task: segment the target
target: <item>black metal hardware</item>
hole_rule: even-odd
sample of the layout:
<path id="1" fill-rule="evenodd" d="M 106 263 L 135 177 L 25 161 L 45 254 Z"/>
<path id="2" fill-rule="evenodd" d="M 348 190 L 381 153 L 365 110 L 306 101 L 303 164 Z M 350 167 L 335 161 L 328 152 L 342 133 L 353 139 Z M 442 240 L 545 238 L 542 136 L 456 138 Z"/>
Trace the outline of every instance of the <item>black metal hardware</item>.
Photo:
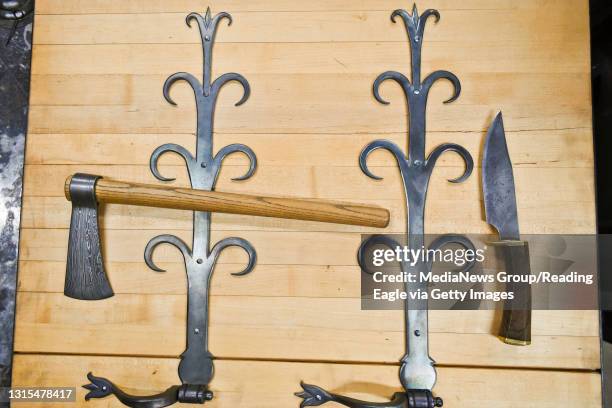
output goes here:
<path id="1" fill-rule="evenodd" d="M 0 18 L 8 20 L 18 20 L 23 18 L 27 15 L 33 11 L 34 5 L 33 0 L 2 0 L 0 3 Z"/>
<path id="2" fill-rule="evenodd" d="M 0 0 L 0 20 L 7 20 L 11 21 L 11 27 L 5 41 L 5 45 L 8 45 L 16 32 L 17 31 L 18 23 L 31 13 L 34 8 L 34 0 Z M 30 43 L 28 47 L 32 47 Z M 27 41 L 24 36 L 24 41 Z"/>
<path id="3" fill-rule="evenodd" d="M 145 262 L 153 271 L 164 272 L 153 261 L 152 256 L 156 247 L 161 244 L 174 245 L 183 255 L 188 279 L 187 348 L 182 354 L 178 370 L 182 385 L 171 387 L 159 394 L 145 397 L 129 395 L 106 379 L 88 375 L 91 382 L 84 387 L 90 390 L 85 399 L 104 397 L 113 393 L 123 404 L 133 407 L 156 408 L 167 406 L 176 402 L 193 403 L 203 403 L 213 398 L 213 393 L 207 388 L 214 372 L 213 357 L 208 348 L 208 315 L 210 282 L 218 256 L 227 247 L 236 246 L 245 250 L 250 258 L 245 269 L 232 275 L 245 275 L 252 271 L 256 261 L 256 252 L 248 241 L 241 238 L 225 238 L 210 247 L 210 228 L 211 214 L 207 212 L 194 212 L 193 240 L 191 248 L 181 239 L 172 235 L 160 235 L 150 240 L 144 251 Z M 212 17 L 210 7 L 204 16 L 191 12 L 185 20 L 189 27 L 194 19 L 199 27 L 203 47 L 204 67 L 203 83 L 199 82 L 193 75 L 183 72 L 173 74 L 166 81 L 163 87 L 164 98 L 171 104 L 175 105 L 169 94 L 172 84 L 180 80 L 188 82 L 194 91 L 197 109 L 197 134 L 195 156 L 182 146 L 171 143 L 160 146 L 153 152 L 150 161 L 150 168 L 155 177 L 163 181 L 175 180 L 161 175 L 157 165 L 159 157 L 169 151 L 181 156 L 186 163 L 192 189 L 214 190 L 223 159 L 236 151 L 245 154 L 250 160 L 250 166 L 246 174 L 233 180 L 244 180 L 252 176 L 256 168 L 256 156 L 250 148 L 242 144 L 233 144 L 223 147 L 214 155 L 212 142 L 214 113 L 217 97 L 223 85 L 231 81 L 238 81 L 244 87 L 244 94 L 235 106 L 241 105 L 248 99 L 250 92 L 249 84 L 241 74 L 227 72 L 211 82 L 212 52 L 218 23 L 225 18 L 231 25 L 232 19 L 228 13 L 222 12 Z"/>
<path id="4" fill-rule="evenodd" d="M 22 200 L 24 155 L 26 142 L 29 99 L 32 31 L 34 16 L 32 12 L 34 1 L 6 1 L 0 1 L 0 164 L 0 202 L 3 210 L 0 215 L 0 400 L 0 408 L 8 407 L 7 391 L 11 385 L 15 319 L 15 303 L 18 278 L 20 227 Z M 22 5 L 26 5 L 25 12 L 20 20 L 12 19 L 18 15 L 12 13 L 20 11 Z"/>
<path id="5" fill-rule="evenodd" d="M 377 77 L 373 85 L 373 95 L 379 103 L 388 104 L 379 94 L 379 87 L 384 80 L 392 79 L 402 87 L 409 108 L 408 151 L 406 155 L 399 146 L 388 140 L 376 140 L 367 145 L 360 154 L 359 163 L 363 173 L 374 179 L 382 179 L 370 171 L 367 165 L 367 158 L 372 151 L 383 148 L 389 151 L 395 156 L 403 180 L 408 209 L 407 244 L 410 248 L 424 248 L 424 213 L 427 189 L 431 174 L 438 158 L 446 151 L 453 151 L 461 156 L 465 164 L 465 172 L 459 177 L 448 181 L 455 183 L 463 182 L 469 177 L 473 169 L 473 161 L 469 152 L 459 144 L 447 143 L 437 146 L 427 157 L 425 152 L 426 112 L 428 93 L 434 82 L 440 79 L 448 79 L 454 87 L 453 95 L 443 103 L 450 103 L 458 98 L 461 90 L 459 79 L 449 71 L 434 71 L 421 82 L 421 50 L 426 22 L 432 15 L 437 23 L 441 17 L 437 10 L 429 9 L 419 15 L 415 4 L 411 13 L 405 10 L 395 10 L 391 15 L 391 20 L 395 23 L 398 16 L 402 19 L 408 35 L 411 51 L 411 80 L 399 72 L 387 71 Z M 427 300 L 409 299 L 405 303 L 406 353 L 401 360 L 400 379 L 406 392 L 394 394 L 392 401 L 381 405 L 360 401 L 329 393 L 319 387 L 303 384 L 304 392 L 296 394 L 304 399 L 301 406 L 317 406 L 329 401 L 335 401 L 348 407 L 364 408 L 381 406 L 390 407 L 431 408 L 442 405 L 442 400 L 430 394 L 436 380 L 436 371 L 428 350 L 428 321 Z M 361 244 L 358 257 L 363 268 L 362 255 L 366 247 L 375 243 L 397 246 L 391 238 L 375 236 Z M 432 246 L 439 247 L 452 242 L 471 248 L 471 242 L 464 238 L 450 235 L 441 237 Z M 414 265 L 402 264 L 403 271 L 414 273 L 430 269 L 431 265 L 421 260 Z M 406 285 L 406 291 L 414 292 L 428 289 L 425 281 Z"/>

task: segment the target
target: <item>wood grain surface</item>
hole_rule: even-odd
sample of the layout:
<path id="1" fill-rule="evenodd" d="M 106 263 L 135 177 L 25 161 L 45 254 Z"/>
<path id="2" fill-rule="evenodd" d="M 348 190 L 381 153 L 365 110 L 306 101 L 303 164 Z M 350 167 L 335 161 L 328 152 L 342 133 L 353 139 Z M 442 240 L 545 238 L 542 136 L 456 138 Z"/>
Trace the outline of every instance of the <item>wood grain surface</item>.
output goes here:
<path id="1" fill-rule="evenodd" d="M 389 398 L 400 386 L 397 376 L 397 366 L 258 361 L 240 361 L 222 360 L 215 363 L 216 370 L 213 388 L 216 397 L 211 406 L 232 408 L 242 406 L 258 408 L 281 407 L 297 407 L 300 400 L 292 394 L 297 391 L 301 380 L 328 384 L 330 389 L 336 392 L 349 394 L 353 397 L 381 401 Z M 460 408 L 471 408 L 493 403 L 502 408 L 514 408 L 518 406 L 553 408 L 565 406 L 591 408 L 600 407 L 600 378 L 596 373 L 551 372 L 536 370 L 521 370 L 442 367 L 436 389 L 446 397 L 445 404 Z M 133 390 L 145 394 L 155 393 L 178 381 L 176 370 L 179 361 L 174 358 L 123 358 L 103 356 L 89 356 L 19 355 L 16 359 L 16 375 L 20 380 L 20 384 L 32 386 L 43 384 L 51 386 L 64 386 L 68 384 L 82 384 L 83 372 L 92 371 L 97 375 L 110 377 Z M 82 402 L 86 390 L 77 387 L 77 401 L 88 407 L 99 407 L 120 406 L 108 399 Z M 65 407 L 66 403 L 44 405 L 52 407 Z M 24 407 L 36 407 L 41 405 L 20 403 Z"/>
<path id="2" fill-rule="evenodd" d="M 184 16 L 193 11 L 231 12 L 235 23 L 219 27 L 212 75 L 238 71 L 250 82 L 252 93 L 245 105 L 234 107 L 242 89 L 230 84 L 219 95 L 215 119 L 214 152 L 230 143 L 246 143 L 256 152 L 259 166 L 251 180 L 230 181 L 243 173 L 249 164 L 242 156 L 228 157 L 220 174 L 217 189 L 233 193 L 341 200 L 389 208 L 392 217 L 385 233 L 405 231 L 404 194 L 394 158 L 385 152 L 373 152 L 368 163 L 384 180 L 371 180 L 358 169 L 358 154 L 369 141 L 385 137 L 405 149 L 408 116 L 401 88 L 386 82 L 380 90 L 391 105 L 377 104 L 370 90 L 377 75 L 389 69 L 409 73 L 410 54 L 404 27 L 389 20 L 392 10 L 413 7 L 404 0 L 249 0 L 173 0 L 37 0 L 29 129 L 27 141 L 14 372 L 14 385 L 77 386 L 77 406 L 119 406 L 113 399 L 83 402 L 85 375 L 88 370 L 143 393 L 159 392 L 177 381 L 177 358 L 184 348 L 186 278 L 179 253 L 166 245 L 159 248 L 154 260 L 169 272 L 153 273 L 142 261 L 144 246 L 156 234 L 172 233 L 190 242 L 192 215 L 183 211 L 108 204 L 102 207 L 100 221 L 107 272 L 117 295 L 100 302 L 81 302 L 62 296 L 71 205 L 63 196 L 64 179 L 77 171 L 138 183 L 157 183 L 147 167 L 152 151 L 163 143 L 176 143 L 194 151 L 195 111 L 192 90 L 180 83 L 171 90 L 178 107 L 163 101 L 162 82 L 177 70 L 202 75 L 200 34 L 184 25 Z M 463 144 L 474 157 L 476 169 L 468 181 L 458 186 L 445 181 L 462 173 L 463 165 L 455 154 L 444 155 L 438 162 L 429 186 L 425 228 L 428 233 L 489 233 L 483 214 L 479 167 L 485 132 L 496 112 L 502 110 L 514 169 L 521 233 L 589 233 L 595 232 L 588 0 L 423 0 L 417 7 L 439 9 L 441 21 L 427 24 L 423 50 L 423 73 L 444 68 L 460 78 L 463 92 L 454 104 L 442 104 L 452 90 L 444 81 L 431 88 L 427 113 L 427 151 L 444 142 Z M 233 234 L 249 240 L 258 252 L 258 264 L 250 276 L 231 277 L 247 259 L 241 251 L 230 249 L 222 254 L 212 282 L 210 350 L 217 356 L 214 407 L 296 407 L 300 379 L 358 397 L 383 400 L 399 389 L 397 363 L 404 350 L 401 311 L 362 311 L 356 251 L 363 235 L 374 228 L 214 213 L 212 224 L 212 242 Z M 501 315 L 497 311 L 431 312 L 431 356 L 441 365 L 436 389 L 448 407 L 600 407 L 599 325 L 596 311 L 534 311 L 532 345 L 514 348 L 496 339 Z M 185 166 L 179 156 L 165 155 L 160 160 L 160 173 L 177 179 L 171 187 L 189 187 Z"/>

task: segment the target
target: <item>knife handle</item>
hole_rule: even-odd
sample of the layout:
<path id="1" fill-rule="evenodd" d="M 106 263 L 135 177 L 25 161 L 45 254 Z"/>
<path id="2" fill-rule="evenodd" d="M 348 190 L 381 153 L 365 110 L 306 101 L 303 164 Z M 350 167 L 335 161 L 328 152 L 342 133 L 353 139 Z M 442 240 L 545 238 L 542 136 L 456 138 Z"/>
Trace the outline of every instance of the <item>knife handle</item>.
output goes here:
<path id="1" fill-rule="evenodd" d="M 514 293 L 514 298 L 505 300 L 501 326 L 499 332 L 499 336 L 501 340 L 508 344 L 522 346 L 531 344 L 531 310 L 532 306 L 531 287 L 529 283 L 522 283 L 508 282 L 506 285 L 506 291 Z M 531 273 L 529 261 L 529 250 L 527 242 L 514 241 L 509 243 L 502 248 L 505 260 L 506 272 L 509 275 L 529 276 Z"/>

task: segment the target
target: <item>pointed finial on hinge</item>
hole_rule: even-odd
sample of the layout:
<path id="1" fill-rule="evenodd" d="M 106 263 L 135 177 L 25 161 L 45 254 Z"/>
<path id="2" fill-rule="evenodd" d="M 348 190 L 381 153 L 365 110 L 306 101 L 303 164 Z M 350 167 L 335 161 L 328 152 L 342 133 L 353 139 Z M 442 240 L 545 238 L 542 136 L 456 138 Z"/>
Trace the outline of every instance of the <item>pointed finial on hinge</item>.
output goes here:
<path id="1" fill-rule="evenodd" d="M 212 21 L 212 15 L 210 7 L 207 7 L 207 8 L 204 19 L 205 27 L 208 28 L 209 28 Z"/>

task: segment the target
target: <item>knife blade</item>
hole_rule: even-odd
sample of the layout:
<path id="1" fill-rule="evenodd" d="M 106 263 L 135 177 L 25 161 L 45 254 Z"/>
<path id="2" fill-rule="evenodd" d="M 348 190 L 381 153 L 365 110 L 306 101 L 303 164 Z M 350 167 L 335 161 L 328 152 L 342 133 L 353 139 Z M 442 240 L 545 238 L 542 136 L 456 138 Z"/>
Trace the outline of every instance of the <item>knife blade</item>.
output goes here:
<path id="1" fill-rule="evenodd" d="M 482 180 L 486 221 L 496 229 L 499 235 L 507 274 L 525 276 L 531 274 L 529 256 L 529 250 L 527 242 L 521 240 L 519 229 L 515 187 L 512 166 L 507 146 L 503 123 L 503 118 L 500 111 L 495 118 L 488 130 L 486 138 L 482 163 Z M 501 326 L 499 332 L 500 339 L 506 343 L 514 345 L 528 345 L 531 341 L 531 289 L 528 284 L 520 283 L 506 283 L 506 291 L 514 293 L 514 298 L 505 300 Z"/>

